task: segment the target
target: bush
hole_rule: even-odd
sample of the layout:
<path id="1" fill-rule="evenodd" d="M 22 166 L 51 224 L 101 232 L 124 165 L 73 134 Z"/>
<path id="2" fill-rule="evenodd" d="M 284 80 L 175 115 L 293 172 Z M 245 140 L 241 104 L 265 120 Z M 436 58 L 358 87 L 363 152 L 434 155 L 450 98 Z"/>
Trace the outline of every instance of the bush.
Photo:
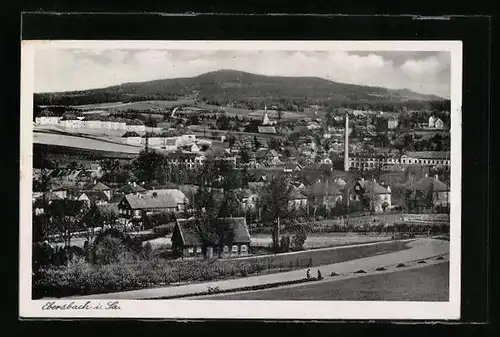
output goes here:
<path id="1" fill-rule="evenodd" d="M 280 242 L 280 252 L 287 252 L 290 250 L 291 242 L 290 237 L 288 236 L 282 236 Z"/>
<path id="2" fill-rule="evenodd" d="M 294 236 L 292 240 L 292 245 L 294 250 L 302 250 L 305 242 L 307 238 L 307 234 L 306 234 L 305 230 L 299 230 Z"/>

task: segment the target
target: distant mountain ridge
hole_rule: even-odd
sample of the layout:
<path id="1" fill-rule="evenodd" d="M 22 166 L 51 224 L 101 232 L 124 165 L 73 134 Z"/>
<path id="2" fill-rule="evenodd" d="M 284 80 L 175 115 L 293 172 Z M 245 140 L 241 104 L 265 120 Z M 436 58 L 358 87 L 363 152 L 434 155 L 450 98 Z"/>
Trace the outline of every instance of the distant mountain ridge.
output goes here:
<path id="1" fill-rule="evenodd" d="M 141 82 L 134 82 L 97 89 L 51 93 L 43 93 L 35 94 L 35 102 L 42 104 L 82 104 L 151 99 L 165 99 L 170 100 L 189 97 L 207 101 L 215 101 L 220 100 L 226 102 L 253 100 L 273 99 L 304 100 L 314 102 L 326 101 L 353 102 L 393 101 L 397 102 L 412 101 L 438 101 L 447 99 L 434 95 L 422 94 L 406 89 L 391 89 L 342 83 L 332 81 L 317 77 L 300 77 L 268 76 L 233 70 L 218 70 L 192 77 L 164 79 Z"/>

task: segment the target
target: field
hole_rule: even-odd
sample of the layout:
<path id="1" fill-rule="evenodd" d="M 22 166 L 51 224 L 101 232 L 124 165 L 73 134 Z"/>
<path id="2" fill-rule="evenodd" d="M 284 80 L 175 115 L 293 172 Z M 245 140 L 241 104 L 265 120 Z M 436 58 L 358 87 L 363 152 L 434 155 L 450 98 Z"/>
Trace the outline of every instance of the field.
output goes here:
<path id="1" fill-rule="evenodd" d="M 242 108 L 224 107 L 220 107 L 215 105 L 203 104 L 197 104 L 194 106 L 205 109 L 218 110 L 225 112 L 229 116 L 250 117 L 248 118 L 263 119 L 264 110 L 253 110 Z M 283 111 L 282 119 L 294 120 L 303 118 L 308 117 L 312 117 L 312 115 L 305 112 L 301 113 L 302 112 Z M 268 110 L 268 116 L 272 119 L 277 119 L 277 113 L 272 110 Z"/>
<path id="2" fill-rule="evenodd" d="M 343 280 L 278 289 L 274 289 L 228 295 L 212 296 L 206 299 L 213 300 L 321 300 L 372 301 L 380 300 L 387 301 L 447 301 L 449 297 L 449 263 L 441 263 L 435 265 L 397 272 L 393 272 L 377 275 L 365 276 Z"/>
<path id="3" fill-rule="evenodd" d="M 109 142 L 101 140 L 79 137 L 78 136 L 62 135 L 47 133 L 35 132 L 33 135 L 33 143 L 36 144 L 49 145 L 61 147 L 80 149 L 101 152 L 112 152 L 137 155 L 141 151 L 141 147 L 132 146 L 128 145 Z"/>
<path id="4" fill-rule="evenodd" d="M 72 106 L 72 108 L 83 109 L 111 109 L 115 111 L 125 111 L 129 109 L 142 110 L 169 109 L 181 105 L 190 105 L 194 104 L 194 100 L 187 99 L 183 100 L 170 101 L 164 100 L 151 100 L 134 102 L 122 103 L 123 102 L 104 103 L 84 105 Z"/>

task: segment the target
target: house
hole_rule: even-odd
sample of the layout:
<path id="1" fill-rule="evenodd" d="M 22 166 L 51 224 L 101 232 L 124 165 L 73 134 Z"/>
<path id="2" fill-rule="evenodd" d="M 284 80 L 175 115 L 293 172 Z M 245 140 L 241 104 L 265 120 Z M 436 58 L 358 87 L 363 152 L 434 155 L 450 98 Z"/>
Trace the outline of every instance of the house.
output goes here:
<path id="1" fill-rule="evenodd" d="M 276 128 L 273 126 L 258 126 L 258 133 L 265 134 L 276 134 Z"/>
<path id="2" fill-rule="evenodd" d="M 140 219 L 146 215 L 151 215 L 156 213 L 173 212 L 179 212 L 181 208 L 177 200 L 169 194 L 164 194 L 158 195 L 154 193 L 151 195 L 145 195 L 141 194 L 135 195 L 131 194 L 125 195 L 119 203 L 118 206 L 119 213 L 122 217 L 130 219 Z"/>
<path id="3" fill-rule="evenodd" d="M 127 184 L 123 186 L 116 190 L 117 193 L 126 195 L 131 194 L 137 194 L 146 192 L 146 189 L 141 186 L 135 182 L 128 182 Z"/>
<path id="4" fill-rule="evenodd" d="M 324 205 L 328 207 L 334 207 L 338 202 L 342 202 L 343 198 L 343 187 L 329 180 L 323 181 L 320 180 L 304 190 L 304 193 L 306 193 L 308 200 L 312 203 L 316 205 Z"/>
<path id="5" fill-rule="evenodd" d="M 303 168 L 300 164 L 293 162 L 288 162 L 285 166 L 283 170 L 285 173 L 289 173 L 301 171 Z"/>
<path id="6" fill-rule="evenodd" d="M 258 194 L 253 191 L 249 188 L 250 189 L 245 189 L 242 191 L 242 195 L 240 203 L 243 210 L 248 211 L 253 211 L 256 209 L 258 198 Z"/>
<path id="7" fill-rule="evenodd" d="M 138 146 L 142 144 L 142 138 L 137 132 L 133 131 L 126 131 L 122 136 L 122 138 L 124 138 L 126 143 L 130 145 L 136 145 Z"/>
<path id="8" fill-rule="evenodd" d="M 158 196 L 167 195 L 171 197 L 177 203 L 177 207 L 179 210 L 183 210 L 185 206 L 185 205 L 188 201 L 188 199 L 185 193 L 178 189 L 151 189 L 153 190 L 148 190 L 143 193 L 145 197 L 157 195 Z"/>
<path id="9" fill-rule="evenodd" d="M 350 196 L 350 200 L 362 201 L 365 197 L 369 197 L 370 208 L 377 212 L 382 212 L 386 209 L 391 208 L 391 191 L 390 186 L 384 187 L 377 183 L 375 179 L 371 180 L 366 180 L 362 178 L 356 182 L 353 188 L 353 192 Z M 367 195 L 369 192 L 370 196 Z"/>
<path id="10" fill-rule="evenodd" d="M 444 123 L 440 118 L 436 118 L 435 122 L 434 123 L 434 128 L 436 129 L 440 129 L 440 130 L 444 129 Z"/>
<path id="11" fill-rule="evenodd" d="M 428 208 L 431 201 L 434 208 L 444 207 L 448 207 L 450 203 L 450 188 L 446 184 L 439 180 L 438 176 L 430 177 L 426 174 L 426 175 L 415 183 L 412 187 L 412 196 L 410 196 L 410 200 L 414 202 L 415 205 L 420 205 Z"/>
<path id="12" fill-rule="evenodd" d="M 191 143 L 193 144 L 187 144 L 182 146 L 183 149 L 192 153 L 195 153 L 200 152 L 200 148 L 197 144 Z"/>
<path id="13" fill-rule="evenodd" d="M 177 219 L 172 235 L 172 250 L 174 255 L 184 257 L 200 257 L 204 256 L 208 258 L 212 258 L 214 252 L 222 258 L 227 257 L 236 257 L 248 255 L 251 239 L 245 217 L 240 217 L 236 218 L 219 218 L 218 221 L 222 222 L 225 226 L 223 245 L 222 251 L 218 251 L 218 247 L 210 246 L 205 248 L 197 229 L 195 218 L 185 219 Z"/>
<path id="14" fill-rule="evenodd" d="M 296 210 L 302 207 L 306 207 L 307 205 L 307 196 L 306 196 L 300 192 L 298 188 L 293 187 L 288 197 L 288 208 L 290 209 L 294 209 Z"/>
<path id="15" fill-rule="evenodd" d="M 109 187 L 102 183 L 95 180 L 94 179 L 93 183 L 87 185 L 83 187 L 82 191 L 87 192 L 97 192 L 101 191 L 107 196 L 108 200 L 110 200 L 112 196 L 111 194 L 111 190 Z"/>
<path id="16" fill-rule="evenodd" d="M 436 118 L 434 116 L 430 116 L 428 120 L 428 128 L 434 128 L 435 126 L 435 122 Z"/>
<path id="17" fill-rule="evenodd" d="M 388 129 L 392 130 L 393 129 L 397 128 L 399 124 L 399 122 L 397 118 L 392 118 L 388 120 Z"/>

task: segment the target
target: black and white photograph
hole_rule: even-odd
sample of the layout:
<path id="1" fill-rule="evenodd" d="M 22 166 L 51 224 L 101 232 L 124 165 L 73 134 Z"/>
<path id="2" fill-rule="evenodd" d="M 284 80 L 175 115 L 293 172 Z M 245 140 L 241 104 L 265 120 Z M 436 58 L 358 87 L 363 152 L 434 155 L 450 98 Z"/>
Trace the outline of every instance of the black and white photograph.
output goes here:
<path id="1" fill-rule="evenodd" d="M 48 317 L 226 318 L 451 319 L 460 318 L 461 136 L 462 45 L 453 41 L 26 41 L 22 45 L 20 272 L 21 312 L 27 316 Z"/>

